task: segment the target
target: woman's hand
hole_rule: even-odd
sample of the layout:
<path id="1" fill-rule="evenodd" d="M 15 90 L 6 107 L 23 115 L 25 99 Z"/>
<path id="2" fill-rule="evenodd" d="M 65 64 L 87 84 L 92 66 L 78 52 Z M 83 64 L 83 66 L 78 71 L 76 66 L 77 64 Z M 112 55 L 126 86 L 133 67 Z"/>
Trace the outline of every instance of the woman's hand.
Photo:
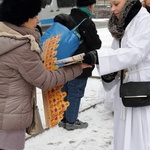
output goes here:
<path id="1" fill-rule="evenodd" d="M 92 65 L 90 65 L 85 63 L 81 63 L 81 68 L 83 69 L 88 68 L 92 68 Z"/>

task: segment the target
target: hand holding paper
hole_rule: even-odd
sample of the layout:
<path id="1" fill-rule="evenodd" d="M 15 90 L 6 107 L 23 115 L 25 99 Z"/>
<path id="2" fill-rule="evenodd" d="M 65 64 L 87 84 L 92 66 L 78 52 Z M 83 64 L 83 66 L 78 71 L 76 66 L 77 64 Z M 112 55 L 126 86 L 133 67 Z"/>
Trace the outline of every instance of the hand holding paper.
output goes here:
<path id="1" fill-rule="evenodd" d="M 55 64 L 61 67 L 64 66 L 65 66 L 77 63 L 81 63 L 83 61 L 83 57 L 86 55 L 84 53 L 80 53 L 82 54 L 74 55 L 74 56 L 63 59 L 57 60 Z"/>

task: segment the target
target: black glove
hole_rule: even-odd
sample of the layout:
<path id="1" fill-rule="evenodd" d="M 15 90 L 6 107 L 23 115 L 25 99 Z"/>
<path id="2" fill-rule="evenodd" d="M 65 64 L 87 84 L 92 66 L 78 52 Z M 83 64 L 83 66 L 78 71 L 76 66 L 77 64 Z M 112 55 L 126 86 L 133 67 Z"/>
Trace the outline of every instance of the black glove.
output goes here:
<path id="1" fill-rule="evenodd" d="M 85 54 L 85 56 L 83 58 L 83 63 L 86 63 L 91 65 L 98 64 L 98 55 L 96 50 L 92 51 L 88 52 L 90 53 Z"/>
<path id="2" fill-rule="evenodd" d="M 101 76 L 101 79 L 105 82 L 109 83 L 113 81 L 115 78 L 118 72 L 113 72 L 115 73 L 111 73 L 106 75 Z"/>

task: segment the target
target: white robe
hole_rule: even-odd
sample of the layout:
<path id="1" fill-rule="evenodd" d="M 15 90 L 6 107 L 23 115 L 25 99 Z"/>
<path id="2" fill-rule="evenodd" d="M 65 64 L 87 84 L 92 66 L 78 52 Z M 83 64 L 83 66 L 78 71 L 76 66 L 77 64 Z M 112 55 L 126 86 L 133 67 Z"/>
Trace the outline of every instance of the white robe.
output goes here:
<path id="1" fill-rule="evenodd" d="M 150 14 L 143 7 L 136 16 L 132 20 L 127 26 L 123 37 L 121 43 L 121 48 L 119 48 L 119 42 L 114 39 L 112 44 L 112 48 L 102 48 L 98 50 L 99 66 L 99 71 L 100 75 L 103 75 L 121 70 L 127 68 L 129 71 L 129 75 L 126 79 L 126 81 L 150 81 Z M 133 108 L 126 107 L 126 108 L 122 105 L 122 101 L 119 96 L 119 92 L 120 82 L 116 82 L 117 86 L 115 91 L 114 108 L 114 150 L 150 150 L 150 106 Z M 111 82 L 109 88 L 115 83 L 115 82 Z M 107 86 L 104 88 L 107 89 Z"/>

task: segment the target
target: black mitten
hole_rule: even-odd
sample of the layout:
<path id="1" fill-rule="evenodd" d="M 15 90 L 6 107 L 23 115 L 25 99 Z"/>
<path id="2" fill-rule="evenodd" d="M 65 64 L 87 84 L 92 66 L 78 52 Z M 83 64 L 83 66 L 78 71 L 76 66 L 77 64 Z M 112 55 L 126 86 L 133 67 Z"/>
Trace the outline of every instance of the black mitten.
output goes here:
<path id="1" fill-rule="evenodd" d="M 101 76 L 101 78 L 103 81 L 108 83 L 113 81 L 115 78 L 118 72 L 113 72 L 115 73 L 111 73 L 106 75 Z"/>
<path id="2" fill-rule="evenodd" d="M 83 63 L 86 63 L 91 65 L 98 64 L 98 55 L 96 50 L 92 51 L 88 52 L 90 53 L 85 54 L 85 56 L 83 58 Z"/>

